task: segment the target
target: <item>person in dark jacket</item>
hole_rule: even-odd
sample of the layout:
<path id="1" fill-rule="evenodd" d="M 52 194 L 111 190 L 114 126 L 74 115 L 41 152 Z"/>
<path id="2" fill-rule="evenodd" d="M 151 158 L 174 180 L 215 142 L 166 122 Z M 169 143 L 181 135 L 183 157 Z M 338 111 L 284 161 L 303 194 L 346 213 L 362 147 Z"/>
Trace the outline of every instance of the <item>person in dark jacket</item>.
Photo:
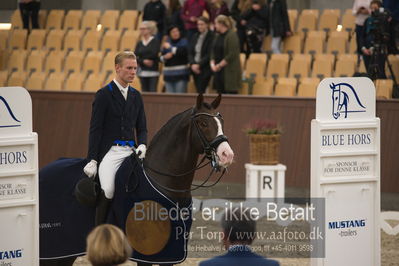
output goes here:
<path id="1" fill-rule="evenodd" d="M 241 53 L 245 53 L 245 45 L 249 45 L 246 42 L 245 25 L 246 21 L 242 19 L 241 15 L 245 13 L 251 8 L 252 0 L 235 0 L 231 8 L 231 16 L 232 16 L 236 23 L 237 34 L 239 38 L 240 44 L 240 51 Z"/>
<path id="2" fill-rule="evenodd" d="M 32 28 L 33 29 L 39 29 L 38 16 L 40 8 L 41 5 L 40 0 L 19 0 L 19 7 L 23 24 L 24 29 L 30 30 L 29 25 L 29 21 L 31 18 Z"/>
<path id="3" fill-rule="evenodd" d="M 207 11 L 209 14 L 208 6 L 206 0 L 186 0 L 184 3 L 182 12 L 181 13 L 181 17 L 184 22 L 186 32 L 186 36 L 188 40 L 191 40 L 192 36 L 196 33 L 198 32 L 197 27 L 197 21 L 200 16 L 202 16 L 204 11 Z"/>
<path id="4" fill-rule="evenodd" d="M 390 30 L 391 38 L 388 46 L 388 50 L 390 54 L 398 54 L 399 52 L 398 48 L 399 46 L 399 1 L 395 0 L 384 0 L 383 2 L 383 6 L 390 12 L 392 19 L 390 23 Z"/>
<path id="5" fill-rule="evenodd" d="M 214 36 L 213 32 L 209 30 L 209 20 L 205 17 L 200 17 L 197 23 L 199 32 L 193 37 L 190 43 L 189 57 L 189 61 L 194 80 L 195 85 L 197 89 L 198 93 L 204 93 L 208 85 L 212 75 L 212 72 L 210 68 L 210 55 Z"/>
<path id="6" fill-rule="evenodd" d="M 157 25 L 158 31 L 157 38 L 160 40 L 162 38 L 162 34 L 164 31 L 164 26 L 165 20 L 164 20 L 166 12 L 166 8 L 162 1 L 160 0 L 151 0 L 144 6 L 143 15 L 143 21 L 155 21 Z"/>
<path id="7" fill-rule="evenodd" d="M 384 40 L 378 40 L 379 30 L 375 28 L 375 22 L 376 18 L 374 16 L 370 16 L 365 21 L 363 29 L 363 33 L 360 38 L 361 50 L 363 54 L 363 58 L 365 65 L 367 71 L 371 79 L 386 79 L 385 67 L 386 59 L 386 52 L 383 48 L 379 42 L 384 42 Z M 378 0 L 373 0 L 370 4 L 371 13 L 378 11 L 382 7 L 382 3 Z"/>
<path id="8" fill-rule="evenodd" d="M 116 173 L 125 158 L 132 154 L 134 146 L 138 145 L 136 152 L 140 158 L 144 158 L 146 153 L 147 133 L 146 119 L 143 101 L 140 93 L 129 85 L 135 77 L 137 69 L 136 55 L 132 52 L 127 51 L 116 54 L 115 61 L 116 76 L 110 83 L 97 92 L 92 107 L 92 111 L 89 134 L 89 146 L 87 158 L 89 162 L 83 169 L 86 175 L 91 178 L 96 177 L 98 164 L 98 174 L 102 191 L 99 197 L 95 219 L 96 226 L 106 221 L 110 204 L 114 195 L 115 186 L 114 182 Z"/>
<path id="9" fill-rule="evenodd" d="M 246 50 L 247 55 L 251 53 L 260 53 L 264 38 L 268 33 L 269 26 L 268 13 L 267 5 L 266 5 L 260 0 L 252 0 L 252 4 L 250 9 L 242 15 L 242 19 L 246 28 L 246 34 L 248 46 L 247 52 Z"/>
<path id="10" fill-rule="evenodd" d="M 160 41 L 154 37 L 156 33 L 157 29 L 155 23 L 152 21 L 143 21 L 139 27 L 141 34 L 141 40 L 137 44 L 135 49 L 135 53 L 137 57 L 137 61 L 139 66 L 139 70 L 137 75 L 139 76 L 142 90 L 148 92 L 156 92 L 158 82 L 159 74 L 159 61 Z"/>
<path id="11" fill-rule="evenodd" d="M 282 38 L 292 35 L 289 20 L 287 7 L 286 0 L 268 0 L 267 4 L 268 4 L 270 33 L 272 37 L 272 42 L 271 46 L 273 53 L 281 53 L 280 49 Z"/>
<path id="12" fill-rule="evenodd" d="M 256 222 L 247 209 L 236 207 L 230 207 L 232 208 L 227 208 L 221 219 L 221 224 L 222 230 L 221 234 L 223 237 L 223 244 L 228 253 L 200 262 L 198 266 L 279 266 L 279 261 L 274 260 L 263 257 L 253 252 L 252 251 L 250 246 L 254 239 L 253 237 L 256 233 Z"/>
<path id="13" fill-rule="evenodd" d="M 167 36 L 167 30 L 173 25 L 179 26 L 178 27 L 182 36 L 185 36 L 185 30 L 184 23 L 181 17 L 182 7 L 179 0 L 169 0 L 168 3 L 168 7 L 166 12 L 165 21 L 165 30 L 163 34 Z"/>
<path id="14" fill-rule="evenodd" d="M 214 74 L 213 85 L 214 89 L 219 93 L 237 94 L 241 86 L 241 78 L 242 76 L 240 60 L 239 41 L 236 33 L 232 27 L 233 23 L 229 17 L 220 14 L 215 21 L 215 28 L 217 32 L 212 47 L 210 65 Z"/>
<path id="15" fill-rule="evenodd" d="M 209 0 L 208 5 L 209 15 L 209 19 L 211 27 L 210 26 L 211 30 L 214 30 L 214 21 L 218 15 L 224 15 L 229 16 L 230 14 L 229 9 L 227 3 L 223 0 Z"/>
<path id="16" fill-rule="evenodd" d="M 172 26 L 168 31 L 169 36 L 166 42 L 163 44 L 161 53 L 162 55 L 160 59 L 164 63 L 163 72 L 165 84 L 166 92 L 173 93 L 185 93 L 187 90 L 187 85 L 189 78 L 188 53 L 188 42 L 186 38 L 182 38 L 178 26 Z"/>

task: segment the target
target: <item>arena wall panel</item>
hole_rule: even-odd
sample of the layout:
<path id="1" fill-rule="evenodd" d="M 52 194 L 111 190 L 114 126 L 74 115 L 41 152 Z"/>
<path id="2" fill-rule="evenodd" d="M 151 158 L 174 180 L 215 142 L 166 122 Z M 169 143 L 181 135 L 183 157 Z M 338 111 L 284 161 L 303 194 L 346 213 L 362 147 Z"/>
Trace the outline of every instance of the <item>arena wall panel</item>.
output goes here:
<path id="1" fill-rule="evenodd" d="M 249 162 L 248 138 L 243 131 L 243 127 L 253 118 L 269 118 L 277 120 L 281 125 L 283 132 L 281 140 L 281 163 L 287 166 L 286 179 L 286 186 L 310 188 L 310 123 L 315 115 L 315 98 L 239 96 L 233 96 L 224 96 L 219 110 L 224 118 L 224 130 L 235 153 L 235 162 L 223 178 L 224 182 L 238 183 L 245 184 L 245 171 L 244 164 Z M 33 102 L 33 129 L 39 136 L 39 163 L 41 167 L 60 157 L 85 157 L 87 152 L 89 122 L 91 114 L 91 104 L 95 94 L 91 92 L 63 92 L 31 91 Z M 399 167 L 398 158 L 399 142 L 397 138 L 399 130 L 399 100 L 377 100 L 377 115 L 381 120 L 381 188 L 383 192 L 399 192 Z M 149 140 L 165 122 L 174 115 L 194 105 L 196 94 L 177 95 L 144 93 L 143 95 L 147 117 L 149 134 Z M 195 174 L 197 179 L 204 178 L 208 175 L 208 168 Z M 207 96 L 206 99 L 209 103 L 215 96 Z"/>

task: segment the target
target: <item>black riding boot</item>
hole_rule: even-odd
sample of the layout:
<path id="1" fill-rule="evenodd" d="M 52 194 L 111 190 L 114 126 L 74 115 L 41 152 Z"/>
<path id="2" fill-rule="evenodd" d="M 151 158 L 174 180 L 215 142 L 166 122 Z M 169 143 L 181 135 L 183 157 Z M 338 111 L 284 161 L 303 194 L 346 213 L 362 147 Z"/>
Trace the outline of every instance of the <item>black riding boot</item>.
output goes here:
<path id="1" fill-rule="evenodd" d="M 111 205 L 112 199 L 110 199 L 106 198 L 103 190 L 102 190 L 99 197 L 98 202 L 96 209 L 95 224 L 97 226 L 105 223 L 107 218 L 110 205 Z"/>

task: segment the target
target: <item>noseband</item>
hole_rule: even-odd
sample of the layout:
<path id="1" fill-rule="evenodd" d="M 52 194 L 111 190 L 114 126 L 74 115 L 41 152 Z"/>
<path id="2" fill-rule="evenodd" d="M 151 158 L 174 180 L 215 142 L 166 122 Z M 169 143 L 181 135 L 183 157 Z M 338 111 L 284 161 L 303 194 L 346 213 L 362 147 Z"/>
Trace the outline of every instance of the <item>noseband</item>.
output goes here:
<path id="1" fill-rule="evenodd" d="M 201 188 L 206 188 L 211 187 L 217 184 L 225 173 L 227 169 L 225 168 L 222 170 L 219 164 L 219 158 L 216 152 L 218 146 L 223 142 L 229 139 L 224 135 L 219 135 L 215 137 L 212 141 L 208 141 L 200 129 L 198 124 L 195 118 L 202 116 L 214 117 L 222 119 L 220 112 L 214 115 L 207 113 L 194 113 L 194 108 L 191 116 L 191 120 L 202 144 L 204 155 L 196 167 L 187 172 L 180 174 L 176 174 L 164 173 L 152 168 L 147 164 L 145 164 L 145 159 L 143 162 L 143 167 L 147 168 L 156 173 L 162 175 L 170 177 L 180 177 L 185 176 L 194 172 L 197 170 L 202 168 L 211 163 L 212 168 L 207 178 L 199 185 L 193 184 L 191 189 L 175 189 L 164 186 L 148 175 L 152 182 L 156 184 L 160 187 L 168 191 L 180 193 L 189 192 Z M 220 172 L 218 171 L 222 171 L 222 172 L 215 182 L 209 185 L 205 185 L 210 179 L 214 172 Z M 203 164 L 206 159 L 210 160 L 207 163 Z"/>
<path id="2" fill-rule="evenodd" d="M 191 118 L 202 145 L 206 158 L 211 161 L 212 166 L 216 171 L 220 171 L 219 159 L 216 153 L 216 150 L 219 145 L 223 142 L 228 142 L 228 138 L 224 135 L 220 135 L 216 136 L 213 140 L 209 142 L 206 138 L 203 133 L 200 129 L 196 120 L 194 119 L 200 116 L 205 116 L 222 119 L 222 117 L 220 113 L 218 113 L 214 115 L 207 113 L 195 113 L 197 114 L 193 114 Z"/>

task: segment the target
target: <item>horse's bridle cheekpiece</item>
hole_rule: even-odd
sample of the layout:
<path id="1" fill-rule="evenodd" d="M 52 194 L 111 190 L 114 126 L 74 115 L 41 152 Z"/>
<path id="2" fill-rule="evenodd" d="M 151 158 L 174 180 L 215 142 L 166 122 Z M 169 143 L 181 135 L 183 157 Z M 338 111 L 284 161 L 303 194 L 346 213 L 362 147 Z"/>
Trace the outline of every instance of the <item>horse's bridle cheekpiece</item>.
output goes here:
<path id="1" fill-rule="evenodd" d="M 221 169 L 218 156 L 216 154 L 216 150 L 219 145 L 223 142 L 228 142 L 228 138 L 224 135 L 219 135 L 214 138 L 210 143 L 203 134 L 203 133 L 200 129 L 197 122 L 196 122 L 195 118 L 201 116 L 206 116 L 218 118 L 222 118 L 221 114 L 219 113 L 218 113 L 214 115 L 207 113 L 194 113 L 192 116 L 192 121 L 195 126 L 198 135 L 201 141 L 204 151 L 206 158 L 210 160 L 213 168 L 214 168 L 216 172 L 220 171 Z"/>
<path id="2" fill-rule="evenodd" d="M 195 109 L 192 110 L 191 120 L 194 126 L 199 137 L 204 150 L 204 154 L 205 154 L 196 167 L 189 171 L 181 174 L 176 174 L 164 173 L 152 168 L 143 162 L 143 167 L 147 168 L 156 173 L 162 175 L 172 177 L 180 177 L 185 176 L 196 171 L 197 170 L 202 168 L 211 163 L 212 168 L 207 178 L 200 184 L 192 184 L 193 188 L 189 189 L 173 189 L 165 186 L 161 184 L 149 176 L 152 182 L 156 183 L 160 187 L 168 191 L 182 193 L 192 191 L 201 188 L 208 188 L 213 186 L 217 184 L 225 173 L 227 169 L 225 167 L 222 171 L 220 164 L 219 166 L 219 158 L 216 152 L 218 146 L 223 142 L 228 140 L 227 136 L 221 135 L 216 136 L 213 140 L 209 142 L 204 135 L 195 119 L 200 116 L 205 116 L 218 118 L 222 118 L 220 113 L 215 114 L 215 115 L 207 113 L 195 113 Z M 215 182 L 209 185 L 205 185 L 210 179 L 214 172 L 218 172 L 223 171 L 222 172 Z M 206 159 L 210 160 L 204 164 L 203 163 Z"/>

